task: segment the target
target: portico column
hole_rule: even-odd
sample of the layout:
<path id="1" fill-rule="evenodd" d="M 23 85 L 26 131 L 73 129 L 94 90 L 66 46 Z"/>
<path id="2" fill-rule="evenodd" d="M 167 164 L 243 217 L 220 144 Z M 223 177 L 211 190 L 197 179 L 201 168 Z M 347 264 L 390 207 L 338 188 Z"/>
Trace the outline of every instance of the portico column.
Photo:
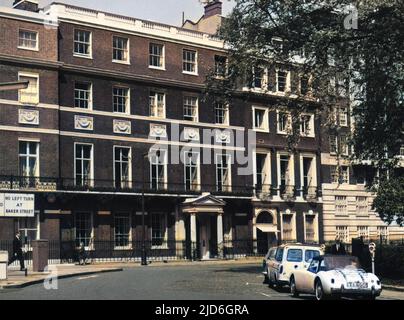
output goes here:
<path id="1" fill-rule="evenodd" d="M 217 216 L 217 238 L 218 252 L 218 256 L 219 258 L 223 258 L 224 248 L 223 237 L 223 217 L 222 213 L 219 213 Z"/>
<path id="2" fill-rule="evenodd" d="M 196 213 L 191 213 L 190 218 L 190 227 L 191 245 L 192 259 L 195 260 L 196 260 L 196 255 L 197 245 L 196 243 L 197 239 L 196 220 Z"/>

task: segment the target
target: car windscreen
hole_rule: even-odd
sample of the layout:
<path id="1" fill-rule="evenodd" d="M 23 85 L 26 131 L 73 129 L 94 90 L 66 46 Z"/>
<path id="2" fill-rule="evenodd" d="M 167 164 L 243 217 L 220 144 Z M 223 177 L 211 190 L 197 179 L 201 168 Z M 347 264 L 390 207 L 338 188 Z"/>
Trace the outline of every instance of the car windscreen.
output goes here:
<path id="1" fill-rule="evenodd" d="M 316 257 L 320 256 L 320 252 L 317 250 L 305 250 L 305 260 L 306 262 L 310 262 L 314 257 Z"/>
<path id="2" fill-rule="evenodd" d="M 344 255 L 340 255 L 342 256 L 328 256 L 324 257 L 324 260 L 325 266 L 327 270 L 338 269 L 346 269 L 344 268 L 356 269 L 360 268 L 360 264 L 358 258 L 354 256 Z"/>
<path id="3" fill-rule="evenodd" d="M 280 262 L 282 261 L 284 249 L 283 248 L 279 248 L 276 253 L 275 257 L 276 261 Z"/>
<path id="4" fill-rule="evenodd" d="M 303 254 L 302 249 L 289 249 L 287 255 L 287 261 L 290 262 L 301 262 Z"/>

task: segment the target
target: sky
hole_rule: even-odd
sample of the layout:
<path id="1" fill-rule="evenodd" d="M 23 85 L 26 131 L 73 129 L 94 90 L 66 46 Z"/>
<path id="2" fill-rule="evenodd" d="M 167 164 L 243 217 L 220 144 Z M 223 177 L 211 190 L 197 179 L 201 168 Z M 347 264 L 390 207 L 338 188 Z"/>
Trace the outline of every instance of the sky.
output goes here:
<path id="1" fill-rule="evenodd" d="M 203 15 L 203 6 L 199 0 L 39 0 L 40 8 L 52 2 L 59 2 L 73 4 L 78 6 L 96 9 L 100 10 L 152 21 L 164 23 L 177 26 L 181 25 L 182 19 L 182 12 L 185 12 L 185 18 L 196 21 Z M 234 0 L 222 0 L 223 4 L 223 15 L 227 15 L 235 5 Z M 0 6 L 5 6 L 10 7 L 15 0 L 0 0 Z"/>

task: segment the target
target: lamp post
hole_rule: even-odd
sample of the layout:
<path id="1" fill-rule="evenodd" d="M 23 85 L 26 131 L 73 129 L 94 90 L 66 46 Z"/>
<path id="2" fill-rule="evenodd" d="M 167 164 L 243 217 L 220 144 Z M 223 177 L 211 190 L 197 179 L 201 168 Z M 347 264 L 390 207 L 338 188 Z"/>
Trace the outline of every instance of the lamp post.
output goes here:
<path id="1" fill-rule="evenodd" d="M 12 82 L 0 83 L 0 91 L 9 91 L 14 90 L 25 89 L 28 87 L 29 83 L 29 81 L 20 81 L 16 82 Z"/>
<path id="2" fill-rule="evenodd" d="M 142 239 L 141 260 L 141 265 L 146 266 L 147 264 L 147 258 L 145 242 L 146 231 L 145 228 L 145 159 L 148 154 L 149 153 L 144 153 L 142 156 Z"/>

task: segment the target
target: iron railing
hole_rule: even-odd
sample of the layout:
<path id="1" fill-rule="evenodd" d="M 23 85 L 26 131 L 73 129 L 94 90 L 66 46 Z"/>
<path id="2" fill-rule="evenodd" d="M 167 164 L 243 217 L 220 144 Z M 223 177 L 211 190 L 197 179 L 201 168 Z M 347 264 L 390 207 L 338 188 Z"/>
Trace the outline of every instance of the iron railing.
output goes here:
<path id="1" fill-rule="evenodd" d="M 253 186 L 245 185 L 234 185 L 221 187 L 215 184 L 193 184 L 191 189 L 184 183 L 174 183 L 156 184 L 149 181 L 125 181 L 118 183 L 114 180 L 98 179 L 83 179 L 79 181 L 73 178 L 32 177 L 14 176 L 8 176 L 0 175 L 0 190 L 37 191 L 47 191 L 51 192 L 64 191 L 87 191 L 110 192 L 135 193 L 140 193 L 143 191 L 147 193 L 160 194 L 200 194 L 204 192 L 209 192 L 215 195 L 228 195 L 253 196 Z"/>
<path id="2" fill-rule="evenodd" d="M 142 241 L 130 241 L 127 246 L 117 246 L 115 241 L 104 241 L 93 241 L 89 247 L 87 247 L 84 253 L 87 263 L 96 262 L 140 262 L 142 255 Z M 151 241 L 145 241 L 146 254 L 148 261 L 197 260 L 201 259 L 200 242 L 178 241 L 166 241 L 156 245 Z M 210 244 L 210 258 L 219 258 L 230 259 L 257 256 L 264 256 L 268 250 L 268 245 L 266 241 L 240 240 L 227 240 L 220 244 Z M 49 240 L 49 264 L 77 263 L 82 255 L 76 241 L 65 241 Z M 10 257 L 13 252 L 13 240 L 0 240 L 0 251 L 8 251 Z M 25 264 L 28 266 L 32 264 L 32 251 L 27 251 L 24 255 Z M 18 266 L 20 262 L 16 261 L 12 266 Z"/>
<path id="3" fill-rule="evenodd" d="M 99 179 L 83 179 L 79 181 L 73 178 L 34 177 L 30 177 L 7 175 L 0 175 L 0 190 L 21 191 L 30 192 L 41 191 L 52 192 L 75 191 L 119 192 L 124 193 L 140 193 L 142 192 L 154 194 L 183 194 L 198 195 L 204 192 L 208 192 L 214 195 L 224 196 L 228 195 L 249 197 L 256 196 L 270 201 L 274 196 L 279 194 L 283 198 L 289 200 L 293 200 L 302 193 L 307 201 L 312 200 L 320 196 L 320 191 L 319 187 L 300 188 L 292 185 L 283 185 L 276 187 L 268 184 L 219 186 L 216 184 L 193 184 L 191 188 L 184 183 L 177 183 L 169 182 L 161 184 L 157 184 L 149 181 L 124 181 L 118 182 L 113 180 Z"/>

